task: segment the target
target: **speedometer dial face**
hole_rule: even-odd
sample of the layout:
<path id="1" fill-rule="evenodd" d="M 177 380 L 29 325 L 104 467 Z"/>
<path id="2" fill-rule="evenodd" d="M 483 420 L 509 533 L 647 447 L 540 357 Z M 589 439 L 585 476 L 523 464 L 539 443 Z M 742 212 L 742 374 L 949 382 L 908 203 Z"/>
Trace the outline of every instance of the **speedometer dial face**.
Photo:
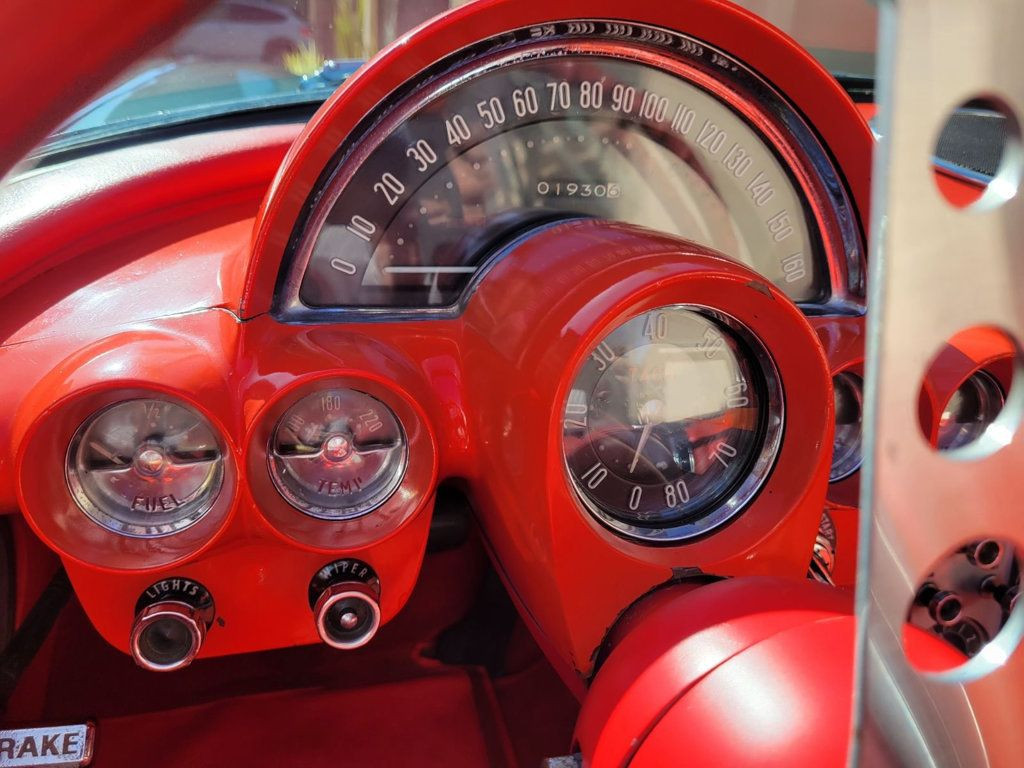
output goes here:
<path id="1" fill-rule="evenodd" d="M 563 445 L 570 478 L 585 506 L 604 523 L 621 532 L 644 540 L 675 541 L 700 535 L 726 522 L 752 498 L 771 469 L 781 436 L 782 400 L 777 374 L 765 351 L 736 321 L 707 309 L 681 306 L 660 308 L 630 320 L 600 342 L 579 370 L 564 408 Z"/>
<path id="2" fill-rule="evenodd" d="M 284 286 L 284 312 L 351 307 L 394 309 L 454 307 L 495 249 L 532 225 L 559 217 L 598 217 L 641 225 L 715 248 L 759 271 L 799 303 L 820 300 L 831 292 L 828 248 L 844 256 L 850 250 L 837 233 L 812 217 L 807 194 L 842 196 L 841 187 L 808 130 L 775 93 L 737 62 L 690 39 L 651 29 L 646 39 L 666 43 L 660 48 L 646 44 L 625 45 L 600 30 L 622 32 L 622 24 L 587 22 L 593 34 L 582 38 L 513 45 L 443 72 L 394 104 L 387 119 L 377 121 L 345 154 L 298 235 L 295 260 Z M 627 27 L 635 36 L 645 29 Z"/>

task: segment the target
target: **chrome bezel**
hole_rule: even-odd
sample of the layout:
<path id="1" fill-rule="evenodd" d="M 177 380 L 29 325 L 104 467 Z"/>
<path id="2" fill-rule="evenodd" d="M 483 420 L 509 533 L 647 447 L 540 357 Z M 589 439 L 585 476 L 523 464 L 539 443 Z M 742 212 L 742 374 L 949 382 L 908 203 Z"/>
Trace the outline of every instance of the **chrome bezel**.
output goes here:
<path id="1" fill-rule="evenodd" d="M 644 544 L 678 544 L 710 534 L 735 518 L 754 500 L 773 470 L 781 447 L 785 421 L 785 397 L 781 379 L 774 361 L 764 344 L 747 326 L 732 316 L 713 308 L 697 304 L 682 303 L 650 308 L 631 316 L 602 335 L 603 340 L 637 317 L 656 311 L 688 311 L 700 315 L 726 330 L 739 344 L 740 349 L 748 355 L 763 388 L 764 402 L 759 452 L 752 461 L 745 477 L 729 491 L 729 495 L 695 519 L 662 526 L 642 526 L 624 521 L 605 510 L 581 489 L 570 468 L 562 439 L 562 464 L 565 475 L 584 511 L 601 524 L 617 534 Z M 576 381 L 594 345 L 589 347 L 576 367 L 572 380 Z M 560 413 L 564 412 L 568 396 L 560 404 Z"/>
<path id="2" fill-rule="evenodd" d="M 204 642 L 208 627 L 195 607 L 179 600 L 164 600 L 148 606 L 139 613 L 131 630 L 129 642 L 132 657 L 138 666 L 148 671 L 161 672 L 175 671 L 187 667 L 195 660 Z M 186 651 L 180 658 L 164 663 L 157 662 L 147 656 L 142 647 L 142 639 L 145 633 L 151 626 L 164 619 L 171 619 L 185 626 L 191 641 Z"/>
<path id="3" fill-rule="evenodd" d="M 118 401 L 95 411 L 85 419 L 76 431 L 69 444 L 65 457 L 65 482 L 69 492 L 76 505 L 92 522 L 113 533 L 130 538 L 151 539 L 174 535 L 200 522 L 214 506 L 222 490 L 225 476 L 225 464 L 228 455 L 223 440 L 215 427 L 205 415 L 181 401 L 155 393 L 150 397 L 137 397 Z M 215 471 L 211 478 L 192 495 L 206 494 L 202 502 L 171 523 L 146 526 L 128 522 L 105 510 L 90 497 L 79 475 L 77 468 L 77 454 L 85 436 L 98 419 L 111 410 L 133 403 L 151 401 L 163 402 L 188 411 L 204 423 L 214 438 L 219 453 Z"/>
<path id="4" fill-rule="evenodd" d="M 284 410 L 271 431 L 266 449 L 267 469 L 273 484 L 284 500 L 297 510 L 310 517 L 325 521 L 338 522 L 353 520 L 369 514 L 383 506 L 397 491 L 405 477 L 409 461 L 409 443 L 405 426 L 392 408 L 380 399 L 364 391 L 350 387 L 332 387 L 308 392 L 291 402 Z M 369 502 L 349 507 L 328 508 L 310 502 L 287 486 L 280 477 L 274 460 L 279 457 L 274 449 L 278 433 L 295 407 L 306 400 L 321 395 L 326 391 L 345 389 L 371 399 L 387 412 L 396 424 L 401 441 L 401 451 L 398 463 L 382 490 Z"/>
<path id="5" fill-rule="evenodd" d="M 939 411 L 940 415 L 945 411 L 954 396 L 968 386 L 973 386 L 978 394 L 990 398 L 989 402 L 995 406 L 994 410 L 988 414 L 992 417 L 985 422 L 981 432 L 965 442 L 947 446 L 939 445 L 940 432 L 936 431 L 936 450 L 953 456 L 975 443 L 996 420 L 1006 405 L 1006 393 L 997 378 L 986 369 L 978 369 L 968 376 L 946 400 Z"/>
<path id="6" fill-rule="evenodd" d="M 341 150 L 325 181 L 315 189 L 289 243 L 274 300 L 274 315 L 284 322 L 311 323 L 350 321 L 383 321 L 459 317 L 486 269 L 475 272 L 455 304 L 442 307 L 311 307 L 300 300 L 301 285 L 324 221 L 354 174 L 393 131 L 429 103 L 473 79 L 497 69 L 541 58 L 565 55 L 591 55 L 629 61 L 659 69 L 708 92 L 747 121 L 793 177 L 794 186 L 808 209 L 808 229 L 824 254 L 827 285 L 821 300 L 798 303 L 807 314 L 863 314 L 865 259 L 858 220 L 843 181 L 813 129 L 778 90 L 740 60 L 693 37 L 649 25 L 585 19 L 554 23 L 555 34 L 540 40 L 532 39 L 531 28 L 516 29 L 477 43 L 434 66 L 420 84 L 393 93 L 365 117 Z M 692 53 L 697 50 L 714 54 L 715 64 L 707 57 Z"/>
<path id="7" fill-rule="evenodd" d="M 857 446 L 856 452 L 852 453 L 837 466 L 835 462 L 834 443 L 833 441 L 833 457 L 829 477 L 829 483 L 839 482 L 857 472 L 861 467 L 863 460 L 863 378 L 851 371 L 841 371 L 832 377 L 834 390 L 836 379 L 842 378 L 851 382 L 850 387 L 860 412 L 861 420 L 856 442 Z"/>

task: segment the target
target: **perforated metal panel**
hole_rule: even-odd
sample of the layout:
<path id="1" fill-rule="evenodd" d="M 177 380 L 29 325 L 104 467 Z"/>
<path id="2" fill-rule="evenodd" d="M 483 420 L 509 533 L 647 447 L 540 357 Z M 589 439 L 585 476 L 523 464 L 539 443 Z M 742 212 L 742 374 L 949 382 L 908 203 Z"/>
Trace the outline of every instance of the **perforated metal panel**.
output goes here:
<path id="1" fill-rule="evenodd" d="M 955 107 L 978 97 L 996 98 L 1011 115 L 1024 116 L 1024 4 L 1016 0 L 883 0 L 879 71 L 881 137 L 875 162 L 868 326 L 866 459 L 862 479 L 861 573 L 858 583 L 858 696 L 851 763 L 855 765 L 947 766 L 1024 765 L 1024 651 L 1013 648 L 1024 626 L 1019 604 L 994 644 L 959 669 L 931 679 L 911 668 L 904 655 L 900 634 L 916 587 L 937 560 L 954 547 L 982 536 L 1007 538 L 1019 548 L 1024 542 L 1024 444 L 1020 428 L 1023 390 L 1019 369 L 1004 412 L 975 449 L 960 456 L 938 453 L 928 445 L 918 425 L 918 391 L 931 357 L 958 331 L 979 325 L 1001 328 L 1019 342 L 1024 336 L 1024 199 L 1013 195 L 1019 170 L 1019 147 L 1011 144 L 990 194 L 975 211 L 954 208 L 938 191 L 932 177 L 932 154 L 946 118 Z"/>

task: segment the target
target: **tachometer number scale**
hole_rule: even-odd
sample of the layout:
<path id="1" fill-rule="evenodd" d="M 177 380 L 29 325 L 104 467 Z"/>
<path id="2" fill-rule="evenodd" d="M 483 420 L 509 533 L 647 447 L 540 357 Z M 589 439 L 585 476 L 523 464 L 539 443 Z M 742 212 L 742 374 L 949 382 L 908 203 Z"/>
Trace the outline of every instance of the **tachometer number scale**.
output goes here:
<path id="1" fill-rule="evenodd" d="M 699 534 L 725 521 L 750 499 L 770 468 L 776 450 L 781 413 L 779 387 L 769 360 L 742 340 L 743 331 L 726 317 L 703 309 L 681 306 L 662 308 L 634 318 L 611 333 L 595 347 L 577 375 L 565 405 L 563 431 L 564 456 L 571 480 L 585 506 L 603 521 L 630 533 L 645 531 L 652 538 L 680 539 Z"/>

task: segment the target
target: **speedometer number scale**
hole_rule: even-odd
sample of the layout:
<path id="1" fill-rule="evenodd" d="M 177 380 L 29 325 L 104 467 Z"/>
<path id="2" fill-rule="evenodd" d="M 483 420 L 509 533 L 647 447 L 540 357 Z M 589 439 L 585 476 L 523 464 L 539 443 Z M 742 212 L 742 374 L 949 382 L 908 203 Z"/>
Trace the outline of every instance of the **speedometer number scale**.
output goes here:
<path id="1" fill-rule="evenodd" d="M 733 59 L 683 35 L 613 22 L 572 23 L 552 39 L 480 44 L 485 53 L 441 72 L 373 116 L 343 151 L 298 234 L 279 309 L 295 319 L 333 311 L 454 312 L 472 291 L 473 282 L 503 245 L 530 228 L 559 218 L 590 217 L 625 222 L 676 235 L 721 251 L 765 276 L 796 302 L 814 302 L 845 286 L 829 286 L 828 253 L 846 255 L 845 232 L 815 218 L 809 200 L 824 201 L 841 190 L 814 135 L 770 86 Z"/>
<path id="2" fill-rule="evenodd" d="M 571 480 L 585 507 L 602 521 L 623 533 L 648 539 L 676 540 L 698 535 L 727 521 L 752 498 L 769 472 L 779 445 L 782 406 L 777 374 L 762 347 L 734 320 L 711 310 L 679 306 L 654 310 L 629 320 L 601 341 L 593 350 L 577 374 L 565 406 L 563 425 L 564 454 Z"/>

